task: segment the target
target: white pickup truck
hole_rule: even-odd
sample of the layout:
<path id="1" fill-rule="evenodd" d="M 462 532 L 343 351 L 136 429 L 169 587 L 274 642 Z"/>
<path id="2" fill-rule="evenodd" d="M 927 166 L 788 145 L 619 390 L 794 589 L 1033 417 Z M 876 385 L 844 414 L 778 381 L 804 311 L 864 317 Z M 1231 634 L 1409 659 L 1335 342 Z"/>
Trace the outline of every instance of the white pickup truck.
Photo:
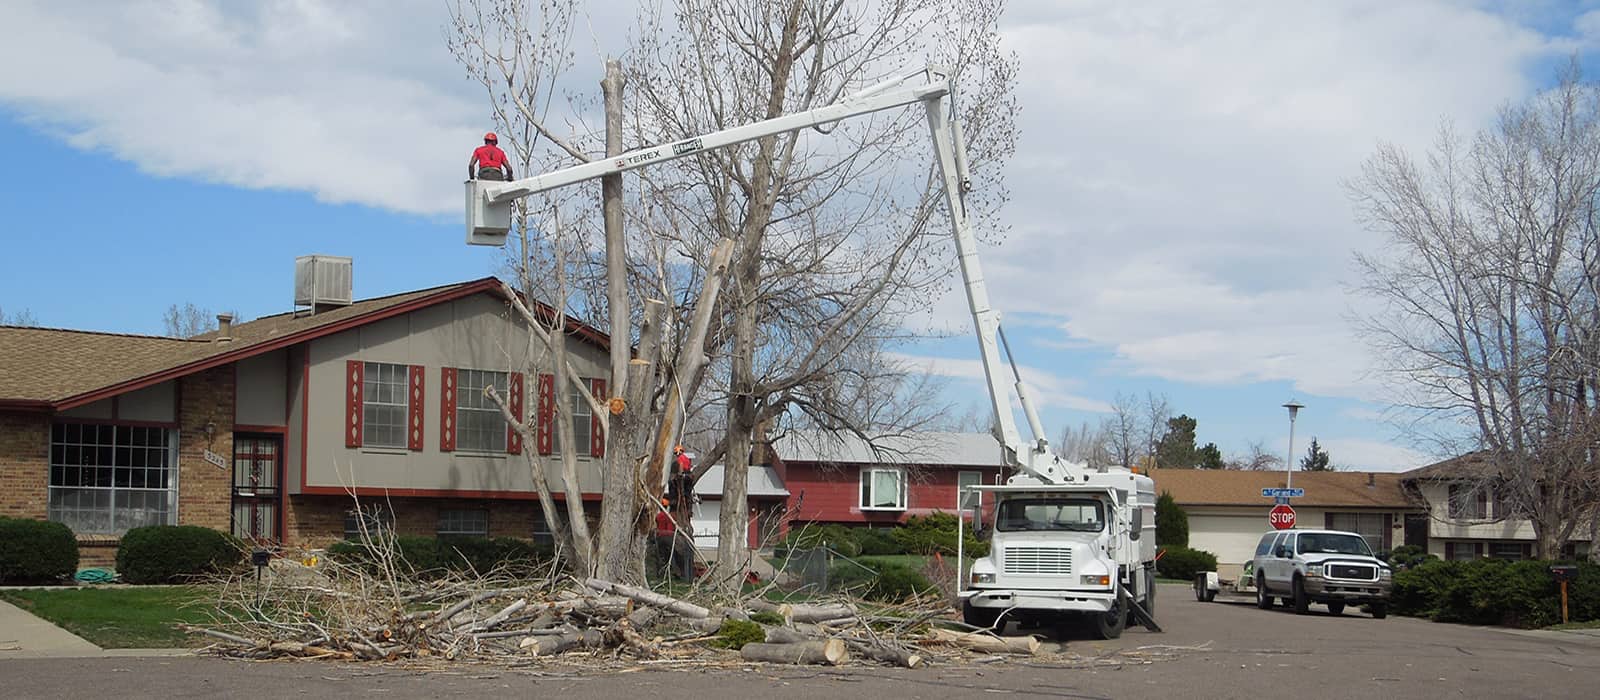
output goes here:
<path id="1" fill-rule="evenodd" d="M 1367 604 L 1373 617 L 1379 619 L 1386 617 L 1392 584 L 1392 568 L 1374 556 L 1366 542 L 1359 534 L 1341 531 L 1292 529 L 1265 533 L 1258 544 L 1253 562 L 1253 571 L 1258 608 L 1271 609 L 1275 597 L 1280 597 L 1299 614 L 1305 614 L 1312 602 L 1324 604 L 1332 614 L 1341 614 L 1347 604 Z"/>

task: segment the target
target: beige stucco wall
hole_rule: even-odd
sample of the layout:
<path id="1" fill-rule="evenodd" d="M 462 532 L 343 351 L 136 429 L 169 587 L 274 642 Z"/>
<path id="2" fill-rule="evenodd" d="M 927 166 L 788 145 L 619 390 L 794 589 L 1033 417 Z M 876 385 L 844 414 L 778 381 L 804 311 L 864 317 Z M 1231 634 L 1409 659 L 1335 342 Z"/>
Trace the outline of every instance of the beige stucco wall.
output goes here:
<path id="1" fill-rule="evenodd" d="M 441 367 L 507 371 L 527 368 L 528 333 L 519 322 L 510 321 L 504 302 L 485 294 L 439 305 L 313 341 L 309 344 L 310 366 L 306 486 L 348 486 L 399 489 L 532 492 L 532 478 L 524 455 L 490 455 L 439 451 L 441 392 Z M 343 431 L 345 415 L 344 374 L 347 360 L 425 366 L 423 450 L 346 448 Z M 573 339 L 568 344 L 570 360 L 582 377 L 608 376 L 606 356 L 593 345 Z M 599 492 L 597 461 L 592 459 L 580 457 L 580 487 L 586 492 Z M 524 409 L 532 411 L 538 398 L 536 377 L 526 377 Z M 560 488 L 559 470 L 552 463 L 548 468 L 553 488 Z M 523 452 L 536 452 L 536 445 L 526 444 Z"/>
<path id="2" fill-rule="evenodd" d="M 168 381 L 60 412 L 62 417 L 96 420 L 115 420 L 171 423 L 176 421 L 177 390 L 175 381 Z"/>
<path id="3" fill-rule="evenodd" d="M 287 352 L 280 350 L 236 362 L 236 401 L 235 422 L 242 425 L 281 426 L 286 425 Z"/>
<path id="4" fill-rule="evenodd" d="M 1437 538 L 1454 539 L 1498 539 L 1531 540 L 1536 539 L 1532 524 L 1526 520 L 1506 520 L 1502 521 L 1480 520 L 1449 520 L 1448 515 L 1448 484 L 1440 482 L 1421 482 L 1417 487 L 1428 504 L 1430 515 L 1430 541 Z M 1490 498 L 1488 515 L 1493 515 L 1494 503 Z M 1443 550 L 1440 544 L 1441 556 Z"/>

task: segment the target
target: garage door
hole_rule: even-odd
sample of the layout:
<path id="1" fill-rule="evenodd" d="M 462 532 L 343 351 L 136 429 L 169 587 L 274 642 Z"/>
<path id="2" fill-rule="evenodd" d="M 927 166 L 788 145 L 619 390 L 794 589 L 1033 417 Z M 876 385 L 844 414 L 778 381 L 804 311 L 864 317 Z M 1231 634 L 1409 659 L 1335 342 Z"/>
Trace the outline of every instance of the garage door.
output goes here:
<path id="1" fill-rule="evenodd" d="M 719 544 L 718 532 L 720 512 L 720 501 L 714 500 L 703 500 L 695 505 L 695 510 L 691 518 L 696 548 L 715 549 Z"/>

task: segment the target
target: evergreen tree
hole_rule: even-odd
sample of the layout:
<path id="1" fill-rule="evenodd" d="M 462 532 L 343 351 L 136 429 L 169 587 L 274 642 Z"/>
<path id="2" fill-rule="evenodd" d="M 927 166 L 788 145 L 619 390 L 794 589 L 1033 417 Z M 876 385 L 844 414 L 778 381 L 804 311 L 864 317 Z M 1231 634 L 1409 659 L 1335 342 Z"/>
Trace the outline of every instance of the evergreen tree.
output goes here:
<path id="1" fill-rule="evenodd" d="M 1158 442 L 1156 446 L 1156 463 L 1159 468 L 1195 468 L 1200 462 L 1200 454 L 1195 445 L 1197 420 L 1186 415 L 1182 415 L 1167 420 L 1167 431 Z"/>
<path id="2" fill-rule="evenodd" d="M 1225 469 L 1227 466 L 1219 447 L 1214 443 L 1208 443 L 1198 450 L 1198 468 L 1203 469 Z"/>
<path id="3" fill-rule="evenodd" d="M 1189 526 L 1186 512 L 1176 504 L 1169 492 L 1163 491 L 1159 497 L 1156 506 L 1156 542 L 1157 546 L 1187 547 L 1189 539 Z"/>
<path id="4" fill-rule="evenodd" d="M 1307 454 L 1300 462 L 1303 471 L 1334 471 L 1329 453 L 1321 448 L 1317 439 L 1313 437 L 1309 446 Z"/>

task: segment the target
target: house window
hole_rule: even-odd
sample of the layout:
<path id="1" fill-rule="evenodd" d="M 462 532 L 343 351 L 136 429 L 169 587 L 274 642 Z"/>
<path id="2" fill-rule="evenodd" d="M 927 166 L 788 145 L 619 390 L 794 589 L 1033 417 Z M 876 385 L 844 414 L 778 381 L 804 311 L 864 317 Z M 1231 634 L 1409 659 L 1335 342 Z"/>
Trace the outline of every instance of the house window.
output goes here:
<path id="1" fill-rule="evenodd" d="M 500 397 L 508 396 L 508 373 L 502 372 L 460 369 L 457 373 L 456 422 L 456 446 L 459 451 L 506 452 L 507 425 L 498 405 L 485 395 L 484 388 L 492 386 Z"/>
<path id="2" fill-rule="evenodd" d="M 362 444 L 369 447 L 407 448 L 408 385 L 407 365 L 367 362 L 364 367 Z"/>
<path id="3" fill-rule="evenodd" d="M 65 524 L 77 533 L 117 534 L 139 526 L 173 524 L 177 489 L 177 431 L 164 428 L 61 423 L 52 425 L 48 490 L 48 519 Z"/>
<path id="4" fill-rule="evenodd" d="M 588 399 L 575 389 L 569 392 L 571 402 L 571 416 L 576 457 L 583 458 L 590 456 L 593 422 L 593 411 Z M 561 448 L 561 431 L 553 426 L 551 438 L 552 450 L 559 455 Z M 592 380 L 583 377 L 582 382 L 585 386 L 591 385 Z"/>
<path id="5" fill-rule="evenodd" d="M 488 511 L 484 509 L 440 509 L 437 534 L 441 536 L 463 536 L 488 537 Z"/>
<path id="6" fill-rule="evenodd" d="M 861 491 L 860 507 L 864 510 L 904 510 L 906 506 L 906 486 L 904 470 L 896 468 L 862 468 L 860 477 Z"/>
<path id="7" fill-rule="evenodd" d="M 379 503 L 361 504 L 359 508 L 346 511 L 344 522 L 344 535 L 347 540 L 360 541 L 365 538 L 372 539 L 393 531 L 394 523 L 394 512 L 385 504 Z"/>
<path id="8" fill-rule="evenodd" d="M 1466 485 L 1452 483 L 1449 487 L 1448 508 L 1448 516 L 1453 519 L 1467 519 L 1482 520 L 1488 518 L 1488 495 L 1483 488 L 1472 488 Z"/>
<path id="9" fill-rule="evenodd" d="M 1469 561 L 1474 560 L 1482 556 L 1482 543 L 1466 542 L 1448 542 L 1445 546 L 1447 560 L 1454 561 Z"/>
<path id="10" fill-rule="evenodd" d="M 1329 529 L 1354 532 L 1362 536 L 1372 551 L 1377 552 L 1385 550 L 1385 537 L 1387 533 L 1384 524 L 1384 515 L 1376 513 L 1330 513 L 1328 517 Z"/>
<path id="11" fill-rule="evenodd" d="M 1519 542 L 1490 542 L 1488 556 L 1498 559 L 1513 560 L 1519 560 L 1531 558 L 1531 543 Z"/>
<path id="12" fill-rule="evenodd" d="M 971 471 L 963 471 L 958 473 L 958 488 L 962 489 L 983 484 L 983 472 Z M 960 505 L 961 510 L 969 510 L 980 506 L 982 493 L 974 491 L 965 493 L 962 497 Z"/>

